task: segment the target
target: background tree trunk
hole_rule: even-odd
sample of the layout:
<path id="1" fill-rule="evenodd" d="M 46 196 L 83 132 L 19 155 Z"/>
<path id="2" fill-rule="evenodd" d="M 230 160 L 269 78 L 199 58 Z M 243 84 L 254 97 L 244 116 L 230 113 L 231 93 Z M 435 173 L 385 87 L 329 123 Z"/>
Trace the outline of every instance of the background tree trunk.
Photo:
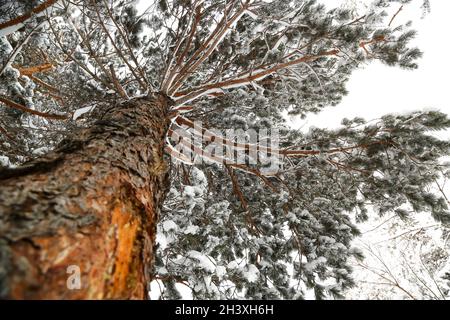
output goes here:
<path id="1" fill-rule="evenodd" d="M 168 187 L 168 167 L 163 157 L 164 144 L 169 122 L 167 115 L 169 102 L 163 95 L 156 94 L 144 99 L 140 98 L 111 108 L 93 127 L 81 130 L 73 137 L 64 141 L 59 148 L 48 155 L 19 168 L 0 172 L 0 297 L 18 299 L 109 299 L 147 298 L 149 274 L 153 258 L 153 250 L 158 213 Z M 81 289 L 69 289 L 67 281 L 73 280 L 78 268 L 81 272 Z"/>

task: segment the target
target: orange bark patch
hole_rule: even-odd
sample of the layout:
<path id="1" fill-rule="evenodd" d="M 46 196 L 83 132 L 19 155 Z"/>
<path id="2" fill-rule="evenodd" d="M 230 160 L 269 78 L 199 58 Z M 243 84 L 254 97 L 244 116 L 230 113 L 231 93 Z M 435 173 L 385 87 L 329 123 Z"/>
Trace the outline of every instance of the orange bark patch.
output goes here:
<path id="1" fill-rule="evenodd" d="M 111 281 L 112 288 L 110 292 L 111 296 L 115 296 L 120 295 L 120 292 L 124 292 L 127 286 L 130 274 L 130 268 L 132 265 L 134 259 L 133 254 L 134 252 L 133 247 L 135 243 L 138 231 L 139 222 L 122 203 L 114 208 L 112 214 L 112 226 L 115 230 L 116 237 L 115 260 Z"/>
<path id="2" fill-rule="evenodd" d="M 29 67 L 19 67 L 18 69 L 21 75 L 27 76 L 31 76 L 36 73 L 43 72 L 50 70 L 54 67 L 53 66 L 51 63 L 45 63 L 40 65 Z"/>

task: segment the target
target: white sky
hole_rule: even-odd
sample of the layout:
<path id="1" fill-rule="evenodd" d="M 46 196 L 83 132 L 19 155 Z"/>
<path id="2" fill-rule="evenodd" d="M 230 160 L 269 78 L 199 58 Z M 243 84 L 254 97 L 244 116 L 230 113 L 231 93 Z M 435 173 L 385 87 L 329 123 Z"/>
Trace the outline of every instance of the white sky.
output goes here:
<path id="1" fill-rule="evenodd" d="M 418 36 L 414 42 L 424 53 L 424 57 L 419 61 L 419 69 L 411 71 L 386 66 L 378 62 L 373 62 L 363 69 L 358 70 L 352 74 L 348 87 L 349 95 L 344 98 L 341 104 L 335 107 L 329 107 L 317 115 L 310 115 L 304 120 L 292 119 L 294 126 L 306 130 L 311 126 L 332 128 L 339 126 L 342 119 L 359 116 L 369 120 L 377 118 L 387 113 L 402 113 L 424 109 L 437 109 L 450 114 L 450 82 L 448 78 L 450 74 L 450 38 L 447 33 L 449 26 L 450 1 L 442 0 L 431 0 L 431 12 L 422 19 L 421 0 L 414 0 L 411 4 L 407 5 L 395 20 L 398 24 L 404 21 L 413 20 L 413 26 L 418 32 Z M 450 138 L 450 131 L 444 134 Z M 370 2 L 372 0 L 361 0 Z"/>

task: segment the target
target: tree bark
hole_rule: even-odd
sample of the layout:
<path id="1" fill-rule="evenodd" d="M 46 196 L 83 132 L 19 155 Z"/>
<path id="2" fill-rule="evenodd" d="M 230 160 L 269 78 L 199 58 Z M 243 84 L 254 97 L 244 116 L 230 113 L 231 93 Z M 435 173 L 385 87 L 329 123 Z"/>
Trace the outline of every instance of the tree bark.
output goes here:
<path id="1" fill-rule="evenodd" d="M 168 166 L 163 154 L 165 138 L 169 124 L 168 114 L 169 100 L 161 94 L 153 94 L 145 98 L 139 98 L 111 108 L 94 126 L 81 130 L 73 137 L 64 141 L 59 148 L 46 156 L 17 169 L 0 171 L 0 298 L 23 299 L 143 299 L 148 297 L 149 272 L 153 262 L 154 242 L 158 215 L 168 187 Z M 77 289 L 70 283 L 73 279 L 79 269 L 81 288 Z"/>

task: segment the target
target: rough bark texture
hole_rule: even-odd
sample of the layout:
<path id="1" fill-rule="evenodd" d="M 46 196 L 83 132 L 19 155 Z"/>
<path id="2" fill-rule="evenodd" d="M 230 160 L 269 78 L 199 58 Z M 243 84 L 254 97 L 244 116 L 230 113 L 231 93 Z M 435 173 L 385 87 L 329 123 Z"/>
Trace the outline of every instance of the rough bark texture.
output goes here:
<path id="1" fill-rule="evenodd" d="M 127 299 L 131 298 L 142 299 L 147 297 L 147 285 L 152 264 L 155 232 L 159 208 L 165 196 L 168 184 L 168 169 L 163 153 L 165 137 L 169 122 L 167 115 L 169 101 L 162 95 L 156 94 L 144 99 L 137 99 L 114 107 L 91 128 L 81 130 L 76 136 L 63 142 L 60 148 L 45 157 L 17 169 L 0 172 L 0 297 L 16 299 Z M 67 286 L 68 266 L 79 266 L 81 273 L 81 289 L 70 290 Z"/>

